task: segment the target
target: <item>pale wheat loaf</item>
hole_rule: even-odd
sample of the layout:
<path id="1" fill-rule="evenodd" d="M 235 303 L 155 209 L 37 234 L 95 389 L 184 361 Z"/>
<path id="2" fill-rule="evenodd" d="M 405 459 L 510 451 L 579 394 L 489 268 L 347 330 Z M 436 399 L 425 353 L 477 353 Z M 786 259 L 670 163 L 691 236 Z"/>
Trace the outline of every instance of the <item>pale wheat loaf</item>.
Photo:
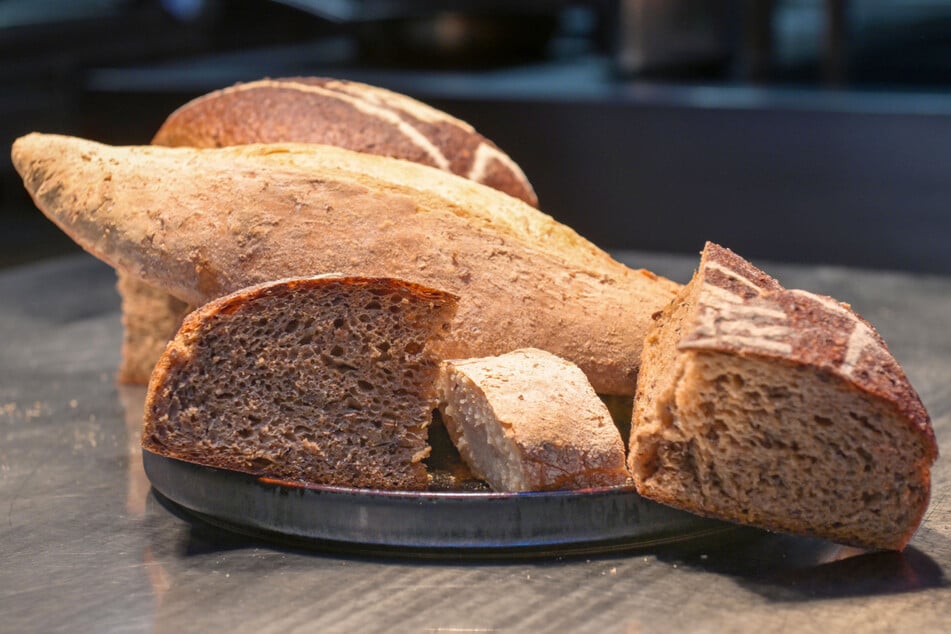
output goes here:
<path id="1" fill-rule="evenodd" d="M 708 243 L 695 276 L 649 330 L 643 354 L 630 439 L 630 466 L 639 492 L 649 498 L 707 516 L 869 548 L 901 549 L 912 536 L 928 505 L 931 465 L 938 453 L 928 414 L 899 366 L 873 328 L 846 305 L 824 296 L 782 288 L 778 282 L 727 249 Z"/>
<path id="2" fill-rule="evenodd" d="M 434 382 L 438 361 L 431 353 L 431 341 L 445 334 L 457 303 L 453 295 L 393 279 L 332 276 L 271 281 L 213 301 L 189 315 L 157 364 L 149 385 L 142 442 L 146 450 L 182 460 L 284 480 L 333 485 L 387 489 L 423 489 L 429 481 L 423 460 L 428 454 L 427 429 L 435 403 Z"/>

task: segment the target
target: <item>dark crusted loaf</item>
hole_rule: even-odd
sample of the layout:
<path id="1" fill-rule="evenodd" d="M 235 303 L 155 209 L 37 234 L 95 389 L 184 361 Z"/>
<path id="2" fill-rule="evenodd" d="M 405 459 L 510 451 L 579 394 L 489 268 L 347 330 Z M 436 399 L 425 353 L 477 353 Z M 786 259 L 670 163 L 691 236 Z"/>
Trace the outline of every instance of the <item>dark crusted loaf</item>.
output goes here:
<path id="1" fill-rule="evenodd" d="M 142 445 L 149 451 L 182 460 L 286 480 L 333 485 L 387 489 L 423 489 L 429 481 L 423 460 L 429 453 L 427 430 L 435 404 L 434 382 L 438 361 L 430 352 L 430 342 L 446 331 L 457 306 L 454 295 L 393 279 L 331 276 L 276 281 L 248 288 L 206 304 L 188 316 L 156 366 L 148 389 Z"/>
<path id="2" fill-rule="evenodd" d="M 695 276 L 650 328 L 642 355 L 631 435 L 630 465 L 639 492 L 649 498 L 704 515 L 871 548 L 902 549 L 919 524 L 929 500 L 930 467 L 938 452 L 928 414 L 900 367 L 872 326 L 847 306 L 831 298 L 781 287 L 779 283 L 729 250 L 708 243 Z"/>

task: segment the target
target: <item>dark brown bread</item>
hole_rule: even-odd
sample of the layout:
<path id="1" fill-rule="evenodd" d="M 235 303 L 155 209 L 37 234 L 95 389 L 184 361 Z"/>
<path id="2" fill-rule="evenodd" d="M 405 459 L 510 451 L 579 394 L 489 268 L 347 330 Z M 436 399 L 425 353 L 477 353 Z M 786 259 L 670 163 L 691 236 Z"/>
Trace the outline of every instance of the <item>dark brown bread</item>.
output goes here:
<path id="1" fill-rule="evenodd" d="M 441 417 L 451 438 L 471 470 L 497 491 L 530 491 L 576 489 L 627 484 L 631 478 L 625 464 L 625 446 L 608 410 L 578 367 L 547 352 L 535 349 L 522 349 L 494 357 L 444 361 L 440 366 L 437 389 Z"/>
<path id="2" fill-rule="evenodd" d="M 629 463 L 639 492 L 646 497 L 700 514 L 781 531 L 809 535 L 867 548 L 902 549 L 915 531 L 929 502 L 930 468 L 938 453 L 928 413 L 898 364 L 872 326 L 839 301 L 803 291 L 784 289 L 778 282 L 727 249 L 708 243 L 694 278 L 656 320 L 647 337 L 642 357 L 631 434 Z"/>
<path id="3" fill-rule="evenodd" d="M 281 280 L 247 288 L 203 306 L 188 316 L 156 366 L 148 389 L 142 444 L 147 450 L 181 460 L 286 480 L 342 486 L 388 489 L 424 489 L 429 482 L 423 460 L 428 454 L 427 429 L 435 404 L 434 382 L 438 361 L 431 352 L 431 342 L 445 334 L 456 308 L 456 296 L 397 279 L 333 276 Z"/>
<path id="4" fill-rule="evenodd" d="M 405 95 L 361 83 L 330 78 L 296 77 L 254 81 L 215 91 L 187 103 L 170 115 L 153 139 L 153 144 L 171 146 L 218 147 L 254 143 L 294 142 L 327 144 L 355 151 L 408 160 L 448 171 L 504 192 L 537 207 L 538 201 L 533 188 L 518 165 L 505 153 L 467 123 Z"/>
<path id="5" fill-rule="evenodd" d="M 171 114 L 154 137 L 152 144 L 170 146 L 217 147 L 252 143 L 293 142 L 320 143 L 368 153 L 405 159 L 451 171 L 514 196 L 536 207 L 539 203 L 531 185 L 516 162 L 465 122 L 404 95 L 360 83 L 335 79 L 301 77 L 255 81 L 212 92 L 187 103 Z M 123 355 L 119 370 L 119 381 L 146 383 L 159 356 L 187 312 L 187 305 L 120 269 L 118 275 L 124 325 Z"/>

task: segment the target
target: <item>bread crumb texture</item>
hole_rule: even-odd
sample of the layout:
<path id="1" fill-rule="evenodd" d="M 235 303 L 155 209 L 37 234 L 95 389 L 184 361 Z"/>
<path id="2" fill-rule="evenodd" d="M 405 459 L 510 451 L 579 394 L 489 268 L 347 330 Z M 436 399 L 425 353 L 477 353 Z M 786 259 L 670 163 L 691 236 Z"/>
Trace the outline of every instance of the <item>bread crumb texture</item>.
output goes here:
<path id="1" fill-rule="evenodd" d="M 436 402 L 433 387 L 438 361 L 429 351 L 432 341 L 446 332 L 456 306 L 455 296 L 395 280 L 333 276 L 280 281 L 253 287 L 212 302 L 188 316 L 154 371 L 148 392 L 143 447 L 174 458 L 288 480 L 334 485 L 391 489 L 422 489 L 429 482 L 422 460 L 430 453 L 425 434 Z"/>

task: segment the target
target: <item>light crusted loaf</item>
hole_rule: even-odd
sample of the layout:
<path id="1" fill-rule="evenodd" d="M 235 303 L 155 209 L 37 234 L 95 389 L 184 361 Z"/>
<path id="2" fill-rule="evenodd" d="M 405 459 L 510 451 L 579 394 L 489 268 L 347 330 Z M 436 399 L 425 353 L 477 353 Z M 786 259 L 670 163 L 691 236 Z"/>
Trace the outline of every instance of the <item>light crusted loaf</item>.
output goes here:
<path id="1" fill-rule="evenodd" d="M 938 452 L 927 412 L 899 365 L 872 326 L 839 301 L 807 292 L 784 289 L 778 282 L 727 249 L 707 243 L 697 273 L 649 330 L 642 359 L 631 432 L 629 461 L 638 491 L 646 497 L 699 514 L 780 531 L 809 535 L 867 548 L 902 549 L 914 532 L 929 502 L 930 467 Z"/>
<path id="2" fill-rule="evenodd" d="M 533 188 L 516 162 L 469 124 L 407 96 L 357 82 L 325 78 L 299 77 L 253 81 L 217 90 L 186 103 L 168 117 L 151 142 L 159 146 L 219 147 L 252 143 L 293 142 L 321 143 L 367 153 L 406 159 L 442 169 L 493 187 L 537 207 L 538 201 Z M 169 339 L 173 336 L 190 307 L 121 269 L 118 274 L 124 326 L 123 353 L 118 375 L 120 382 L 145 383 Z"/>
<path id="3" fill-rule="evenodd" d="M 632 395 L 644 336 L 652 314 L 670 301 L 679 285 L 644 270 L 630 270 L 567 227 L 518 200 L 477 183 L 418 164 L 311 144 L 271 144 L 212 149 L 108 146 L 76 138 L 33 133 L 15 141 L 12 158 L 37 206 L 84 248 L 117 268 L 131 273 L 193 305 L 266 280 L 331 271 L 405 279 L 458 294 L 461 298 L 454 329 L 437 351 L 444 359 L 489 356 L 524 347 L 543 348 L 580 366 L 599 393 Z"/>
<path id="4" fill-rule="evenodd" d="M 436 385 L 439 412 L 449 434 L 463 459 L 474 473 L 497 491 L 535 491 L 574 489 L 628 484 L 631 478 L 625 464 L 626 454 L 624 444 L 608 410 L 578 367 L 542 350 L 521 349 L 497 357 L 442 361 Z"/>
<path id="5" fill-rule="evenodd" d="M 285 480 L 376 489 L 423 489 L 429 484 L 424 459 L 429 453 L 427 430 L 435 403 L 434 381 L 438 363 L 431 350 L 431 342 L 445 334 L 457 305 L 455 296 L 395 279 L 330 276 L 282 280 L 251 287 L 208 303 L 189 315 L 157 364 L 148 389 L 142 442 L 144 449 L 177 459 Z"/>

